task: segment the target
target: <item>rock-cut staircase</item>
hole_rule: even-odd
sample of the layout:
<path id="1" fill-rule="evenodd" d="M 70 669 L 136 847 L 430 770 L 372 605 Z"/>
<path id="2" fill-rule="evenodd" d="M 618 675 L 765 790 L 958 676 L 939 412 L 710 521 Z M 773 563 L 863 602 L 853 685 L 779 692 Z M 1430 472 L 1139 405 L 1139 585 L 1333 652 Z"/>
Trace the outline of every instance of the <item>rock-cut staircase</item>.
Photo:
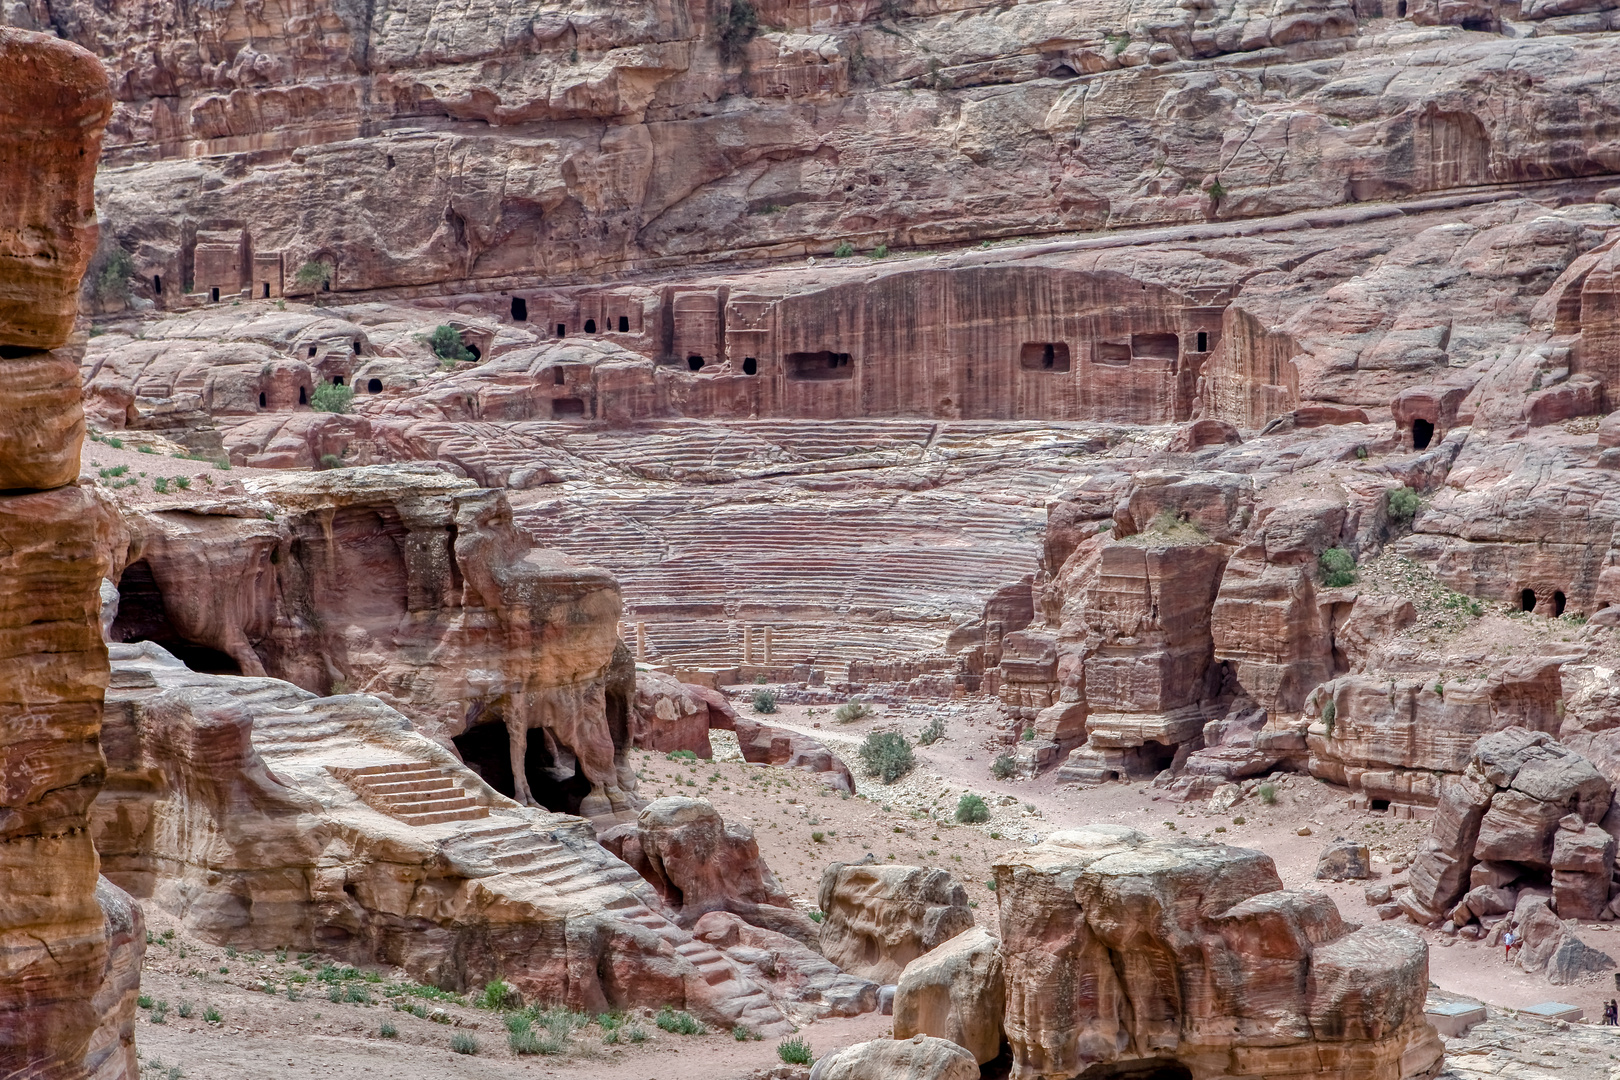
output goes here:
<path id="1" fill-rule="evenodd" d="M 424 825 L 485 818 L 489 813 L 488 807 L 466 792 L 444 768 L 429 763 L 400 762 L 341 770 L 341 776 L 364 802 L 372 808 L 412 825 Z"/>
<path id="2" fill-rule="evenodd" d="M 644 884 L 638 872 L 593 843 L 567 841 L 530 827 L 527 822 L 492 822 L 488 825 L 468 827 L 443 843 L 442 848 L 450 864 L 469 876 L 509 875 L 567 897 L 603 889 L 605 895 L 599 909 L 603 915 L 640 926 L 668 942 L 675 952 L 692 964 L 705 987 L 689 993 L 688 1008 L 695 1006 L 694 996 L 703 999 L 701 1011 L 766 1035 L 786 1034 L 793 1029 L 767 992 L 744 976 L 727 957 L 639 899 L 634 890 Z"/>

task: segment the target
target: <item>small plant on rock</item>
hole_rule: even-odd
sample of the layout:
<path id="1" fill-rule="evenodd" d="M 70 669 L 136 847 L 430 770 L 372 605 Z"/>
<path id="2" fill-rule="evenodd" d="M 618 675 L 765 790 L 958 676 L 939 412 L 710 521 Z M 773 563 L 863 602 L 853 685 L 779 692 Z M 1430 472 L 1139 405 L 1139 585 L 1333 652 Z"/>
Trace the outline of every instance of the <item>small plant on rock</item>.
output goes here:
<path id="1" fill-rule="evenodd" d="M 960 797 L 954 815 L 957 822 L 965 824 L 980 824 L 990 821 L 990 810 L 985 800 L 977 794 L 965 793 Z"/>
<path id="2" fill-rule="evenodd" d="M 767 714 L 774 714 L 777 710 L 777 699 L 775 693 L 767 689 L 755 690 L 752 699 L 752 708 L 756 713 Z"/>
<path id="3" fill-rule="evenodd" d="M 315 410 L 331 413 L 348 413 L 354 397 L 354 390 L 351 386 L 325 383 L 315 387 L 311 399 L 311 405 Z"/>
<path id="4" fill-rule="evenodd" d="M 813 1059 L 810 1046 L 803 1038 L 797 1037 L 779 1043 L 777 1050 L 778 1057 L 783 1063 L 793 1065 L 810 1065 Z"/>
<path id="5" fill-rule="evenodd" d="M 441 324 L 434 329 L 428 338 L 428 343 L 435 355 L 441 359 L 452 363 L 473 361 L 474 357 L 464 344 L 459 333 L 451 326 Z"/>
<path id="6" fill-rule="evenodd" d="M 847 258 L 852 257 L 855 253 L 854 246 L 848 241 L 842 241 L 833 249 L 832 256 L 836 258 Z"/>
<path id="7" fill-rule="evenodd" d="M 749 42 L 757 35 L 759 27 L 758 12 L 749 0 L 729 0 L 718 14 L 714 31 L 715 41 L 723 62 L 731 63 L 741 58 Z"/>
<path id="8" fill-rule="evenodd" d="M 871 251 L 870 256 L 875 259 L 886 259 L 891 252 L 889 246 L 885 243 L 880 243 Z"/>
<path id="9" fill-rule="evenodd" d="M 1328 737 L 1333 737 L 1336 715 L 1336 703 L 1330 699 L 1323 704 L 1321 711 L 1321 717 L 1326 729 Z"/>
<path id="10" fill-rule="evenodd" d="M 1330 588 L 1344 587 L 1352 584 L 1357 580 L 1355 572 L 1355 557 L 1348 551 L 1337 546 L 1326 550 L 1319 557 L 1319 565 L 1323 584 Z"/>
<path id="11" fill-rule="evenodd" d="M 878 777 L 886 784 L 892 783 L 911 770 L 915 763 L 912 748 L 904 736 L 893 732 L 872 732 L 858 750 L 865 771 L 870 775 Z"/>
<path id="12" fill-rule="evenodd" d="M 1017 764 L 1016 759 L 1011 753 L 1003 753 L 996 758 L 991 767 L 991 773 L 998 780 L 1008 780 L 1017 774 Z"/>
<path id="13" fill-rule="evenodd" d="M 1421 504 L 1420 496 L 1412 488 L 1403 486 L 1389 491 L 1387 497 L 1387 507 L 1390 520 L 1402 526 L 1410 524 Z"/>

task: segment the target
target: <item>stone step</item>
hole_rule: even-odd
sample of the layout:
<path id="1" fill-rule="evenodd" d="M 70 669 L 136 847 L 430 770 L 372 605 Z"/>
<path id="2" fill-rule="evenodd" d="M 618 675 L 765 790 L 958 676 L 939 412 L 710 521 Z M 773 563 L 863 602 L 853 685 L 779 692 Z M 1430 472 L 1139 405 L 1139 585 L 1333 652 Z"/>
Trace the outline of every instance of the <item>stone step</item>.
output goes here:
<path id="1" fill-rule="evenodd" d="M 454 790 L 460 787 L 450 777 L 440 774 L 422 776 L 418 779 L 392 780 L 385 782 L 364 781 L 370 790 L 380 796 L 390 796 L 425 792 L 436 790 Z"/>
<path id="2" fill-rule="evenodd" d="M 489 812 L 488 807 L 480 805 L 474 805 L 456 810 L 445 810 L 419 814 L 404 812 L 396 813 L 399 819 L 411 825 L 428 825 L 453 821 L 470 820 L 486 817 Z"/>

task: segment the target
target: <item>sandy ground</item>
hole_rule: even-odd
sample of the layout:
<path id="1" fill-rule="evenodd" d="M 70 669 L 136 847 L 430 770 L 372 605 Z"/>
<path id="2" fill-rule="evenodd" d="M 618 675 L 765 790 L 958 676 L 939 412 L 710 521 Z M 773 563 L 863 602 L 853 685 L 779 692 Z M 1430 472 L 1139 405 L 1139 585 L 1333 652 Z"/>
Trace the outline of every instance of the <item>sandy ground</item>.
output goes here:
<path id="1" fill-rule="evenodd" d="M 1343 835 L 1369 843 L 1381 881 L 1401 881 L 1389 864 L 1418 845 L 1428 824 L 1347 808 L 1345 791 L 1302 775 L 1280 778 L 1274 805 L 1249 796 L 1225 813 L 1170 802 L 1145 783 L 1081 789 L 1044 779 L 995 781 L 988 768 L 1001 747 L 994 709 L 974 702 L 890 707 L 868 721 L 838 725 L 827 708 L 785 705 L 769 720 L 820 737 L 855 764 L 854 746 L 871 730 L 898 729 L 914 736 L 937 715 L 945 723 L 946 738 L 916 751 L 917 767 L 888 788 L 861 776 L 859 796 L 844 797 L 803 773 L 743 763 L 730 733 L 714 733 L 715 761 L 685 762 L 638 750 L 634 755 L 644 797 L 680 794 L 708 798 L 730 819 L 752 824 L 763 856 L 797 903 L 812 910 L 823 868 L 833 861 L 856 861 L 871 853 L 880 861 L 945 867 L 964 883 L 981 923 L 993 928 L 998 913 L 989 868 L 1001 853 L 1026 846 L 1057 829 L 1098 821 L 1125 823 L 1158 835 L 1178 833 L 1262 849 L 1272 856 L 1287 887 L 1319 889 L 1334 898 L 1348 921 L 1372 919 L 1361 884 L 1315 882 L 1316 858 L 1326 842 Z M 430 1079 L 520 1076 L 614 1080 L 736 1080 L 764 1076 L 778 1065 L 775 1040 L 739 1043 L 727 1031 L 687 1036 L 660 1031 L 646 1010 L 629 1018 L 647 1037 L 644 1042 L 608 1044 L 598 1024 L 575 1031 L 562 1055 L 519 1057 L 511 1052 L 499 1015 L 461 1002 L 421 998 L 401 972 L 379 969 L 321 980 L 325 957 L 234 952 L 172 934 L 174 922 L 149 905 L 152 939 L 142 980 L 150 1005 L 140 1010 L 137 1032 L 144 1077 L 240 1077 L 244 1080 L 367 1075 Z M 1554 987 L 1505 965 L 1500 950 L 1423 931 L 1431 946 L 1431 977 L 1437 986 L 1500 1006 L 1519 1007 L 1551 999 L 1581 1005 L 1591 1018 L 1615 991 L 1611 975 L 1593 976 L 1577 986 Z M 817 1056 L 843 1045 L 890 1034 L 888 1017 L 872 1015 L 813 1023 L 802 1032 Z M 948 820 L 964 790 L 982 795 L 993 809 L 990 823 L 964 827 Z M 1620 935 L 1601 923 L 1581 927 L 1590 944 L 1620 954 Z M 476 1055 L 453 1054 L 449 1042 L 456 1033 L 471 1034 L 480 1047 Z M 153 1022 L 158 1001 L 169 1002 L 161 1024 Z M 395 1005 L 431 1012 L 425 1018 Z M 385 1021 L 397 1034 L 383 1037 Z"/>

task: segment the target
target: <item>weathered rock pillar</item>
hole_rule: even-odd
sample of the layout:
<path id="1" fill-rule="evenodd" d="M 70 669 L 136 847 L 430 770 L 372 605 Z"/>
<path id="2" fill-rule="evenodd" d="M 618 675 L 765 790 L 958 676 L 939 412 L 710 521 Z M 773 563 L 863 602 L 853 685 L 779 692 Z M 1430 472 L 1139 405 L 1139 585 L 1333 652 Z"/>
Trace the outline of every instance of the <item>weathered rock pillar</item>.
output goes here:
<path id="1" fill-rule="evenodd" d="M 645 662 L 647 658 L 647 645 L 646 628 L 644 622 L 637 622 L 636 627 L 636 659 L 640 662 Z"/>
<path id="2" fill-rule="evenodd" d="M 753 654 L 752 627 L 750 623 L 743 626 L 743 660 L 744 664 L 752 664 L 753 660 Z"/>
<path id="3" fill-rule="evenodd" d="M 766 626 L 763 632 L 763 663 L 767 666 L 771 665 L 773 661 L 772 650 L 772 627 Z"/>
<path id="4" fill-rule="evenodd" d="M 0 492 L 0 609 L 0 905 L 0 1076 L 52 1080 L 85 1076 L 87 1050 L 99 1019 L 95 1000 L 107 967 L 107 917 L 97 899 L 98 864 L 87 816 L 105 771 L 98 738 L 109 663 L 100 630 L 100 583 L 105 571 L 96 534 L 107 520 L 99 502 L 76 484 L 84 428 L 76 350 L 67 349 L 77 312 L 78 288 L 97 241 L 92 188 L 101 135 L 113 107 L 106 72 L 90 52 L 50 36 L 0 28 L 0 221 Z"/>

